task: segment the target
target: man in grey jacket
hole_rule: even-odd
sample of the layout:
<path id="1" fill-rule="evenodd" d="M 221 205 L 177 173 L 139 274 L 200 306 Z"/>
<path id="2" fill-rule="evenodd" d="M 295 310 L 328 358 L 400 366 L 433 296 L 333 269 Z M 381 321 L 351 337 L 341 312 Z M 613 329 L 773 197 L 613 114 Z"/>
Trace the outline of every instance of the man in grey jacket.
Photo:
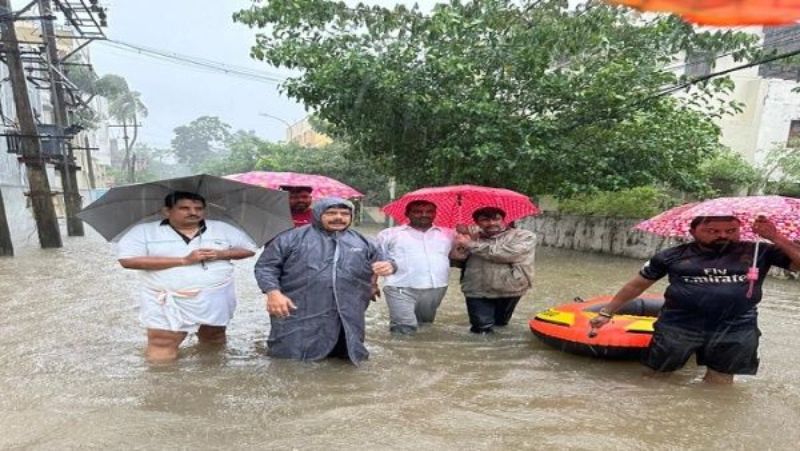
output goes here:
<path id="1" fill-rule="evenodd" d="M 460 287 L 466 298 L 467 309 L 473 333 L 493 333 L 493 326 L 503 326 L 507 325 L 519 300 L 532 285 L 536 237 L 531 231 L 509 228 L 505 224 L 505 211 L 495 207 L 485 207 L 475 211 L 472 216 L 479 229 L 471 233 L 459 233 L 455 239 L 456 247 L 452 255 L 454 259 L 466 261 Z"/>
<path id="2" fill-rule="evenodd" d="M 317 360 L 329 357 L 347 358 L 356 364 L 368 357 L 368 352 L 364 346 L 365 330 L 365 312 L 372 296 L 372 277 L 390 275 L 396 270 L 392 261 L 384 261 L 377 246 L 359 233 L 350 229 L 354 207 L 349 201 L 338 198 L 326 198 L 318 201 L 313 208 L 312 224 L 296 228 L 280 234 L 267 245 L 255 266 L 255 276 L 259 286 L 265 294 L 267 310 L 271 318 L 271 328 L 268 343 L 271 356 L 304 360 Z"/>

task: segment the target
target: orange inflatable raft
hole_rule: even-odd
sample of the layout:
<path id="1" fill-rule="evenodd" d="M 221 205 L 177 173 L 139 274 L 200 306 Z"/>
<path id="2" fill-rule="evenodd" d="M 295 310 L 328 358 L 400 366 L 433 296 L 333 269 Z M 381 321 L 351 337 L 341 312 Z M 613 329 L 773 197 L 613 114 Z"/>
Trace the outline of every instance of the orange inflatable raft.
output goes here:
<path id="1" fill-rule="evenodd" d="M 617 359 L 637 359 L 648 346 L 652 337 L 654 324 L 663 305 L 663 297 L 656 295 L 645 295 L 628 303 L 614 315 L 612 321 L 599 330 L 594 337 L 589 337 L 590 327 L 589 321 L 596 316 L 598 311 L 612 300 L 612 296 L 606 295 L 591 298 L 585 301 L 580 298 L 575 298 L 575 302 L 558 306 L 539 313 L 528 322 L 533 333 L 547 344 L 566 352 L 597 357 Z"/>

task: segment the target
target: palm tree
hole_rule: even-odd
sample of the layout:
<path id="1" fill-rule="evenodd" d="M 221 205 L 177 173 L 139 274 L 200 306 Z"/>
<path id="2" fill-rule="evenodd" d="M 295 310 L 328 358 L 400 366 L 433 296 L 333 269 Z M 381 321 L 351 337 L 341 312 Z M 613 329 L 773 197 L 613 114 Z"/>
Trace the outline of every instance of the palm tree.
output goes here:
<path id="1" fill-rule="evenodd" d="M 125 152 L 123 162 L 123 170 L 128 172 L 128 181 L 133 183 L 135 176 L 135 165 L 131 162 L 132 152 L 138 136 L 138 118 L 147 116 L 148 112 L 147 108 L 141 100 L 141 94 L 136 91 L 126 90 L 109 99 L 109 114 L 122 124 L 123 131 L 123 136 L 125 144 Z M 129 140 L 128 127 L 132 128 L 132 135 Z"/>

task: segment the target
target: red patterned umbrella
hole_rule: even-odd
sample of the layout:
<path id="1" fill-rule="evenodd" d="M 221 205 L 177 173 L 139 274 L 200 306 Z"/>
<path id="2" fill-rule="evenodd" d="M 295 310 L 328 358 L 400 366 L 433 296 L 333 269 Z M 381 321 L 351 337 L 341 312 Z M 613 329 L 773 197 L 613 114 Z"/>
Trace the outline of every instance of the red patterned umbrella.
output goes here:
<path id="1" fill-rule="evenodd" d="M 606 0 L 610 3 L 625 5 L 644 11 L 667 12 L 678 14 L 688 21 L 702 25 L 725 26 L 758 25 L 779 25 L 790 24 L 800 19 L 800 0 Z"/>
<path id="2" fill-rule="evenodd" d="M 363 194 L 351 187 L 337 180 L 325 176 L 290 172 L 280 172 L 253 171 L 249 172 L 225 176 L 227 178 L 250 184 L 273 189 L 279 189 L 286 186 L 305 186 L 313 188 L 312 195 L 315 199 L 333 196 L 347 199 L 354 198 L 362 198 Z"/>
<path id="3" fill-rule="evenodd" d="M 734 216 L 742 220 L 742 228 L 741 239 L 747 241 L 758 241 L 759 237 L 752 231 L 751 226 L 757 216 L 762 215 L 771 220 L 782 234 L 794 241 L 800 240 L 800 199 L 777 196 L 749 196 L 720 198 L 679 206 L 662 213 L 637 225 L 636 229 L 663 236 L 680 237 L 690 237 L 689 229 L 692 219 L 699 216 Z"/>
<path id="4" fill-rule="evenodd" d="M 538 214 L 539 210 L 530 200 L 527 196 L 510 190 L 471 185 L 455 185 L 453 186 L 425 188 L 410 192 L 398 199 L 384 206 L 382 210 L 401 224 L 408 223 L 405 213 L 406 205 L 410 202 L 416 200 L 423 200 L 431 202 L 437 206 L 437 215 L 434 223 L 439 226 L 446 227 L 453 227 L 460 224 L 473 224 L 472 215 L 474 211 L 482 207 L 492 206 L 500 208 L 506 212 L 505 222 L 509 223 L 525 216 Z"/>

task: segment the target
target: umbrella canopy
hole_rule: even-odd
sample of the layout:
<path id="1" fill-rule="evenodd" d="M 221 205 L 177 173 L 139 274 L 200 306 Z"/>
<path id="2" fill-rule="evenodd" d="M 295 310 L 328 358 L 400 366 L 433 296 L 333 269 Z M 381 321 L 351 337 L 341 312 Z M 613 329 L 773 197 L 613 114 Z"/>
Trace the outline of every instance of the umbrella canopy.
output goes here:
<path id="1" fill-rule="evenodd" d="M 221 220 L 240 227 L 259 245 L 264 244 L 279 233 L 292 227 L 287 192 L 271 190 L 218 177 L 203 174 L 194 176 L 129 185 L 112 188 L 99 198 L 81 211 L 78 216 L 92 226 L 106 239 L 112 241 L 117 239 L 132 226 L 139 223 L 161 218 L 161 211 L 164 205 L 164 198 L 173 191 L 187 191 L 202 195 L 207 201 L 207 218 Z"/>
<path id="2" fill-rule="evenodd" d="M 362 198 L 363 194 L 351 187 L 335 179 L 326 176 L 291 172 L 280 172 L 253 171 L 249 172 L 229 175 L 226 178 L 241 182 L 273 189 L 280 189 L 285 186 L 306 186 L 312 188 L 312 196 L 315 198 L 320 198 L 333 196 L 347 199 L 354 198 Z"/>
<path id="3" fill-rule="evenodd" d="M 733 216 L 739 218 L 742 222 L 741 239 L 747 241 L 756 241 L 760 238 L 752 230 L 751 225 L 758 215 L 764 215 L 773 222 L 781 233 L 791 240 L 800 240 L 800 199 L 777 196 L 752 196 L 748 197 L 732 197 L 712 199 L 706 201 L 682 205 L 666 211 L 637 225 L 635 229 L 641 230 L 663 236 L 674 237 L 690 237 L 689 229 L 692 219 L 699 216 Z"/>
<path id="4" fill-rule="evenodd" d="M 721 26 L 766 25 L 779 25 L 790 24 L 800 19 L 800 0 L 606 0 L 610 3 L 625 5 L 644 11 L 667 12 L 681 15 L 685 20 L 702 25 Z"/>
<path id="5" fill-rule="evenodd" d="M 511 190 L 472 185 L 455 185 L 452 186 L 425 188 L 410 192 L 383 207 L 383 212 L 395 219 L 400 225 L 408 222 L 405 212 L 408 203 L 417 200 L 429 201 L 437 206 L 437 216 L 433 224 L 444 227 L 453 227 L 460 224 L 473 224 L 472 214 L 476 209 L 489 206 L 500 208 L 506 212 L 505 222 L 508 223 L 526 216 L 538 214 L 539 210 L 530 200 L 527 196 Z"/>

